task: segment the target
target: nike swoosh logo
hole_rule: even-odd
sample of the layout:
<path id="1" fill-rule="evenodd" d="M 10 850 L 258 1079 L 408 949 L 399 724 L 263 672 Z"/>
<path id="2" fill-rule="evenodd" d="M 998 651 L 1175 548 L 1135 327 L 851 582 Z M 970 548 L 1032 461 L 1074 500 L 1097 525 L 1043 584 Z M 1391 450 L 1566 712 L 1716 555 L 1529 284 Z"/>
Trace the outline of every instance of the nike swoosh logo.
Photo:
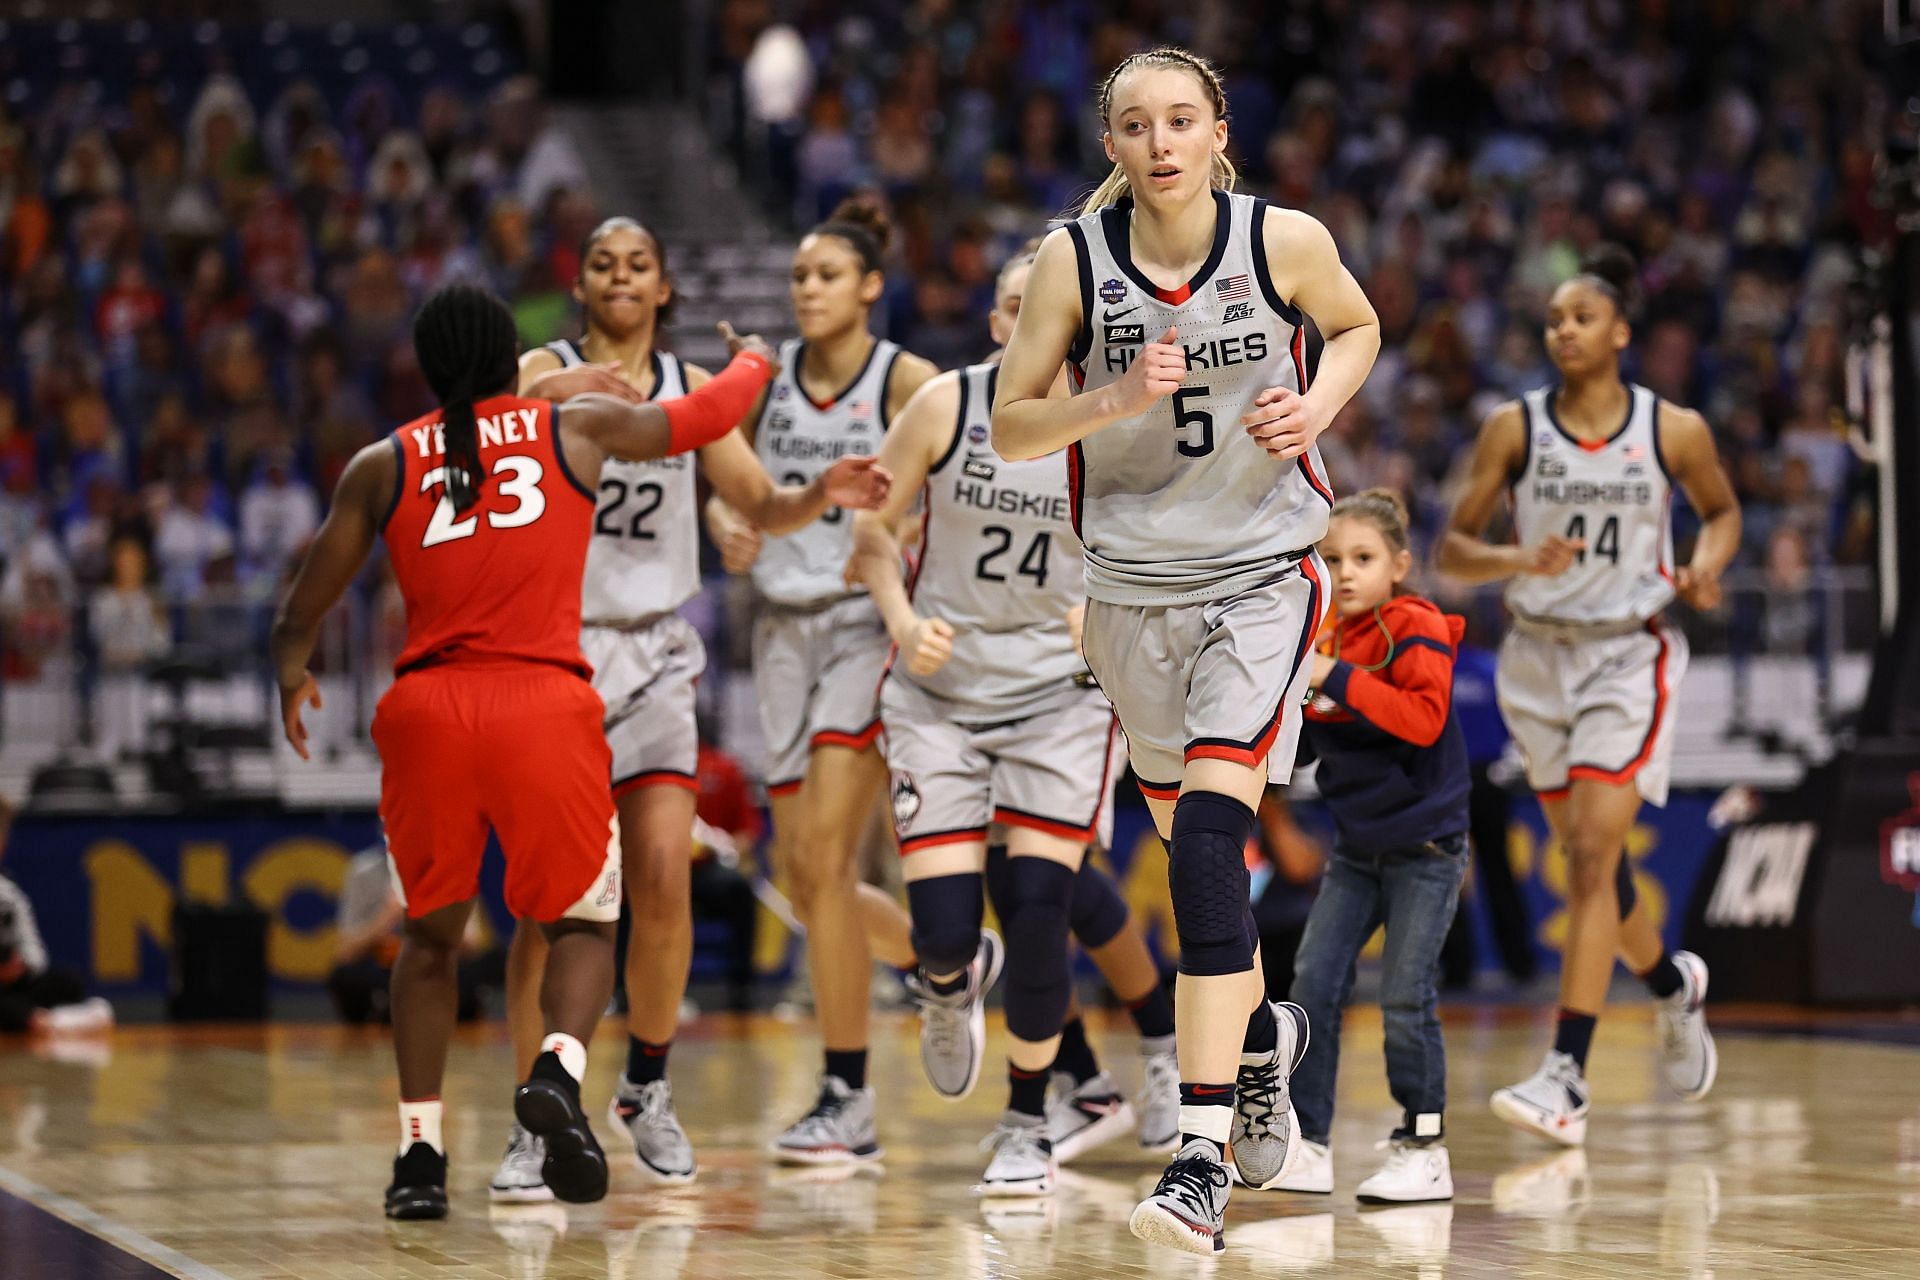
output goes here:
<path id="1" fill-rule="evenodd" d="M 1142 304 L 1136 304 L 1121 310 L 1107 309 L 1103 311 L 1102 316 L 1103 322 L 1110 322 L 1139 310 Z"/>

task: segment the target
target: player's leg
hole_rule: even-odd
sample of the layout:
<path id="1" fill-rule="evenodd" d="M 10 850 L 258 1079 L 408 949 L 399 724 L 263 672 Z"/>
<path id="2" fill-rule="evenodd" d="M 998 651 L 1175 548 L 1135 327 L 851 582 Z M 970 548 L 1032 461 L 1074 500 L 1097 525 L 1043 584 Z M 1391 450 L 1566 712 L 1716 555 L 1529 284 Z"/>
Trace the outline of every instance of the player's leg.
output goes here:
<path id="1" fill-rule="evenodd" d="M 547 1030 L 541 1008 L 541 993 L 549 951 L 544 931 L 533 921 L 517 920 L 509 948 L 506 967 L 506 1013 L 517 1079 L 527 1078 Z M 497 1203 L 547 1202 L 553 1198 L 541 1172 L 545 1159 L 545 1145 L 515 1120 L 511 1126 L 505 1151 L 489 1185 L 490 1198 Z"/>
<path id="2" fill-rule="evenodd" d="M 588 1046 L 613 987 L 614 937 L 621 904 L 621 864 L 618 826 L 608 785 L 611 757 L 602 729 L 603 703 L 583 680 L 552 671 L 493 677 L 489 691 L 491 717 L 482 721 L 482 740 L 496 743 L 510 733 L 541 745 L 539 752 L 491 752 L 482 771 L 489 813 L 507 859 L 505 894 L 510 912 L 539 923 L 550 948 L 540 993 L 544 1032 L 539 1054 L 515 1097 L 515 1115 L 532 1134 L 545 1140 L 544 1181 L 558 1199 L 585 1203 L 605 1196 L 607 1164 L 579 1099 Z"/>
<path id="3" fill-rule="evenodd" d="M 862 882 L 857 888 L 862 919 L 872 953 L 878 959 L 896 969 L 905 971 L 917 968 L 919 961 L 912 942 L 912 924 L 910 914 L 895 898 L 880 887 Z"/>
<path id="4" fill-rule="evenodd" d="M 1091 851 L 1076 876 L 1074 903 L 1074 932 L 1109 985 L 1126 1008 L 1139 1033 L 1142 1064 L 1141 1085 L 1132 1105 L 1139 1145 L 1150 1150 L 1171 1149 L 1179 1135 L 1179 1073 L 1173 1004 L 1143 933 L 1112 878 L 1095 864 Z M 1062 1040 L 1072 1034 L 1072 1018 Z"/>
<path id="5" fill-rule="evenodd" d="M 774 1151 L 784 1160 L 801 1163 L 836 1163 L 878 1159 L 881 1153 L 874 1125 L 874 1098 L 866 1079 L 871 961 L 857 889 L 857 839 L 869 809 L 884 784 L 885 770 L 876 749 L 823 744 L 813 751 L 800 792 L 776 810 L 776 824 L 785 828 L 787 862 L 795 909 L 806 926 L 810 977 L 826 1054 L 820 1095 L 811 1111 L 776 1140 Z"/>
<path id="6" fill-rule="evenodd" d="M 445 1147 L 442 1132 L 441 1092 L 450 1039 L 455 1025 L 458 1005 L 458 951 L 472 907 L 471 901 L 460 901 L 408 920 L 391 976 L 391 1011 L 400 1089 L 401 1145 L 385 1200 L 387 1217 L 402 1219 L 441 1218 L 447 1214 Z"/>
<path id="7" fill-rule="evenodd" d="M 618 795 L 623 873 L 632 923 L 625 965 L 628 1007 L 626 1067 L 610 1108 L 610 1119 L 627 1130 L 641 1171 L 657 1182 L 689 1182 L 697 1172 L 694 1151 L 674 1112 L 666 1065 L 686 990 L 693 945 L 692 908 L 692 834 L 697 794 L 676 775 L 669 781 L 627 789 Z"/>
<path id="8" fill-rule="evenodd" d="M 992 1153 L 980 1188 L 993 1196 L 1040 1196 L 1052 1192 L 1055 1161 L 1046 1109 L 1047 1089 L 1072 995 L 1069 941 L 1075 875 L 1085 850 L 1086 834 L 1059 835 L 1016 824 L 1009 829 L 1005 895 L 998 904 L 1007 947 L 1005 1009 L 1010 1041 L 1008 1107 L 990 1141 Z"/>

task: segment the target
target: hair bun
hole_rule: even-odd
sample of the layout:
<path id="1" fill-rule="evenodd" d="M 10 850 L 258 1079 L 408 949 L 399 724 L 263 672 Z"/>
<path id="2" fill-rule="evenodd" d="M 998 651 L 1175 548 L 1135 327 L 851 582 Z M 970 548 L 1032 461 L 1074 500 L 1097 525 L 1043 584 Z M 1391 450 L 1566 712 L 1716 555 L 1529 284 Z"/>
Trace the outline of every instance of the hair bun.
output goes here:
<path id="1" fill-rule="evenodd" d="M 840 223 L 865 229 L 874 239 L 883 256 L 891 247 L 893 231 L 892 220 L 882 202 L 872 194 L 861 193 L 844 198 L 833 211 L 827 223 Z"/>
<path id="2" fill-rule="evenodd" d="M 1597 245 L 1587 253 L 1580 266 L 1580 273 L 1596 277 L 1610 286 L 1617 296 L 1623 311 L 1629 315 L 1633 314 L 1637 307 L 1639 285 L 1639 268 L 1632 253 L 1619 244 L 1609 242 Z"/>

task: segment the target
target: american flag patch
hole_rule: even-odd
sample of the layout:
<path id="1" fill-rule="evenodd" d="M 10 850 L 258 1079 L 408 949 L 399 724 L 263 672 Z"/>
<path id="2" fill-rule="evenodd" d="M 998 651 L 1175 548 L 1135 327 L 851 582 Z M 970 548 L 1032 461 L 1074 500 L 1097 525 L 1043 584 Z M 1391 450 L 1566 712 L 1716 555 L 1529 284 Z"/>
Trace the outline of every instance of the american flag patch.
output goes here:
<path id="1" fill-rule="evenodd" d="M 1250 277 L 1245 273 L 1221 278 L 1215 283 L 1219 299 L 1224 302 L 1242 301 L 1251 297 Z"/>
<path id="2" fill-rule="evenodd" d="M 851 416 L 855 418 L 864 418 L 872 416 L 873 406 L 871 402 L 862 400 L 852 402 L 849 407 Z"/>
<path id="3" fill-rule="evenodd" d="M 1623 452 L 1624 459 L 1628 461 L 1635 461 L 1643 459 L 1645 455 L 1645 448 L 1635 443 L 1626 447 Z"/>

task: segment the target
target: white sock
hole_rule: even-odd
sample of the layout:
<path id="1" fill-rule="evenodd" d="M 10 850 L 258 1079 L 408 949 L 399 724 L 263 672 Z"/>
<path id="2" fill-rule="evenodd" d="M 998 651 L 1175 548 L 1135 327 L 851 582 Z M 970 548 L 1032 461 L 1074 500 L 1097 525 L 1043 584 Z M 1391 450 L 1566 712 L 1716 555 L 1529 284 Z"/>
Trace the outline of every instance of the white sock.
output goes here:
<path id="1" fill-rule="evenodd" d="M 1206 1105 L 1183 1105 L 1179 1109 L 1180 1133 L 1207 1138 L 1224 1147 L 1230 1139 L 1232 1124 L 1235 1112 L 1232 1106 Z"/>
<path id="2" fill-rule="evenodd" d="M 586 1063 L 586 1048 L 578 1039 L 564 1033 L 550 1033 L 541 1043 L 541 1053 L 552 1052 L 557 1055 L 561 1064 L 578 1083 L 583 1080 Z"/>
<path id="3" fill-rule="evenodd" d="M 441 1155 L 445 1154 L 442 1132 L 443 1103 L 436 1097 L 431 1099 L 412 1101 L 402 1100 L 399 1104 L 400 1134 L 399 1150 L 402 1155 L 416 1142 L 425 1142 Z"/>

